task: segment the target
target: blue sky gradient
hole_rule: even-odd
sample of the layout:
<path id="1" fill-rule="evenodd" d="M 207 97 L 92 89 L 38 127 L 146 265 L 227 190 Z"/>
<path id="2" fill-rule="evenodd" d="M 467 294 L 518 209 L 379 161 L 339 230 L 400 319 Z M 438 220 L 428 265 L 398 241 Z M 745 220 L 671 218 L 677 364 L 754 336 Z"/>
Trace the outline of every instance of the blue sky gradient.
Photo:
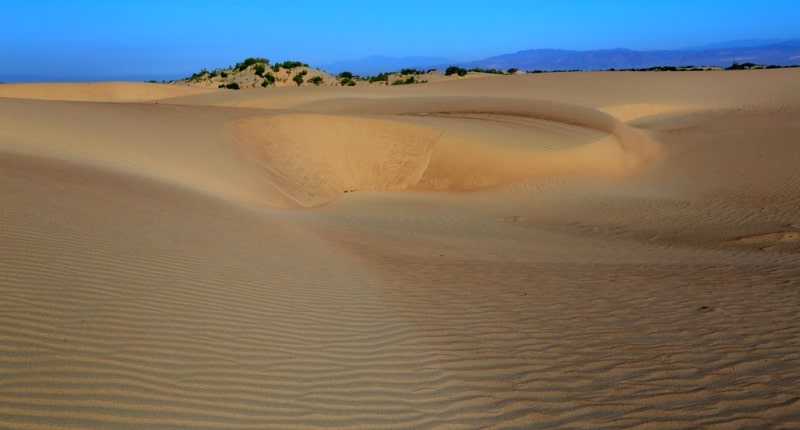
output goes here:
<path id="1" fill-rule="evenodd" d="M 527 49 L 550 48 L 583 50 L 615 48 L 646 49 L 675 49 L 741 39 L 800 39 L 800 5 L 797 0 L 727 1 L 526 1 L 504 0 L 495 2 L 460 0 L 373 2 L 207 0 L 81 0 L 4 2 L 0 16 L 0 81 L 45 80 L 173 79 L 186 76 L 202 68 L 225 67 L 252 55 L 278 61 L 297 59 L 314 66 L 375 55 L 445 57 L 455 62 L 473 60 Z"/>

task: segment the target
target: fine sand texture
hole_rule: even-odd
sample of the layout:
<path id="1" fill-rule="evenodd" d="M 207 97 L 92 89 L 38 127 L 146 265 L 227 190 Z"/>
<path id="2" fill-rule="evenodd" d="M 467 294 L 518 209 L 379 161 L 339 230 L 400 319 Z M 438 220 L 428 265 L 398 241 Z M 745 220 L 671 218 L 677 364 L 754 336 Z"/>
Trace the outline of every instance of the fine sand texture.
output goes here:
<path id="1" fill-rule="evenodd" d="M 482 77 L 393 87 L 274 88 L 234 91 L 132 83 L 0 85 L 0 428 L 302 429 L 507 428 L 798 428 L 800 406 L 800 69 L 746 71 L 561 73 Z"/>

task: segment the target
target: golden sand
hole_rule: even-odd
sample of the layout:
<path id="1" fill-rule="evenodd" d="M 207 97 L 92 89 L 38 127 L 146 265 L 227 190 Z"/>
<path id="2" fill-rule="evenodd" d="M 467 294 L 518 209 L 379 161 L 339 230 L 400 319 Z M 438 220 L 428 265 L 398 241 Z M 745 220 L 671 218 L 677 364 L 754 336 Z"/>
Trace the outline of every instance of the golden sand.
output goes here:
<path id="1" fill-rule="evenodd" d="M 396 87 L 271 88 L 238 92 L 135 83 L 0 85 L 0 427 L 9 428 L 622 428 L 793 428 L 800 420 L 800 94 L 800 69 L 680 73 L 601 72 L 497 76 Z"/>

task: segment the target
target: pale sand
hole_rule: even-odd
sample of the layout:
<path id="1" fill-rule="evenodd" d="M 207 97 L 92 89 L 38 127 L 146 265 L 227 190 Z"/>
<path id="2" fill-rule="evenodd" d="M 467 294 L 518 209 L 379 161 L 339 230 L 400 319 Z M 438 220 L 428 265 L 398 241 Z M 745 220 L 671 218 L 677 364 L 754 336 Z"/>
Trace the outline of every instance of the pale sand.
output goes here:
<path id="1" fill-rule="evenodd" d="M 0 85 L 0 427 L 7 428 L 699 428 L 795 428 L 800 417 L 800 69 L 729 72 L 546 74 L 476 78 L 398 87 L 282 88 L 238 92 L 131 83 Z"/>

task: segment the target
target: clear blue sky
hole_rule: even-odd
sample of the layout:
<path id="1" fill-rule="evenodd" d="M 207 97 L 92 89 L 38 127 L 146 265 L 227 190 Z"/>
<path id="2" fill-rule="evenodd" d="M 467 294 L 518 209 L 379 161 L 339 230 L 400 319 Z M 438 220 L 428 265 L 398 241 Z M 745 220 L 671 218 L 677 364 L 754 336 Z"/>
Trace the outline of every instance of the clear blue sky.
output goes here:
<path id="1" fill-rule="evenodd" d="M 400 0 L 396 1 L 234 0 L 8 0 L 0 7 L 0 81 L 18 81 L 20 76 L 51 78 L 56 75 L 69 80 L 111 79 L 168 79 L 182 77 L 202 68 L 225 67 L 252 55 L 276 61 L 298 59 L 313 66 L 374 55 L 443 57 L 456 61 L 468 61 L 526 49 L 555 48 L 582 50 L 612 48 L 651 49 L 673 49 L 741 39 L 800 39 L 800 0 L 735 0 L 543 1 Z"/>

